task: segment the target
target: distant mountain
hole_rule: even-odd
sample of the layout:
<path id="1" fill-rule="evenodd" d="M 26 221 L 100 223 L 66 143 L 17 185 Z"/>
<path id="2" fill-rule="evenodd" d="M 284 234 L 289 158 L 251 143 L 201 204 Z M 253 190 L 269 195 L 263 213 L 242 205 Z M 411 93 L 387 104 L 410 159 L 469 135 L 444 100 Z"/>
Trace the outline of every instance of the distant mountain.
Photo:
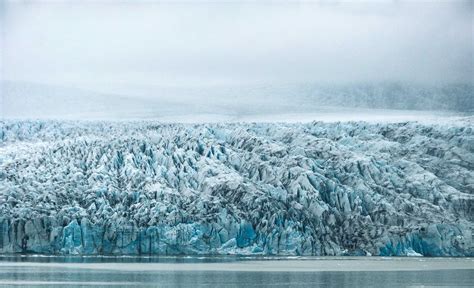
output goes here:
<path id="1" fill-rule="evenodd" d="M 158 95 L 161 99 L 178 100 L 195 105 L 203 104 L 243 113 L 292 112 L 306 112 L 323 107 L 365 108 L 415 110 L 453 111 L 464 112 L 474 111 L 474 85 L 469 83 L 439 84 L 435 85 L 394 82 L 362 82 L 349 84 L 333 83 L 306 83 L 238 84 L 207 86 L 152 86 L 116 87 L 110 88 L 113 92 L 145 98 L 152 98 Z"/>
<path id="2" fill-rule="evenodd" d="M 107 92 L 99 92 L 67 87 L 55 86 L 34 83 L 1 81 L 2 116 L 6 118 L 53 119 L 154 119 L 180 120 L 184 116 L 194 118 L 204 115 L 211 115 L 209 119 L 217 115 L 224 116 L 215 119 L 243 119 L 247 115 L 270 115 L 290 113 L 296 114 L 305 113 L 322 114 L 325 107 L 336 107 L 341 109 L 354 108 L 448 111 L 455 112 L 474 112 L 474 84 L 455 84 L 434 86 L 410 85 L 399 83 L 366 83 L 337 85 L 321 84 L 230 85 L 226 86 L 176 87 L 151 86 L 122 88 L 114 87 Z"/>
<path id="3" fill-rule="evenodd" d="M 3 104 L 2 114 L 6 118 L 24 118 L 33 119 L 37 118 L 42 119 L 46 118 L 77 119 L 85 118 L 90 119 L 141 118 L 148 113 L 153 113 L 157 106 L 163 107 L 166 106 L 170 109 L 176 109 L 172 103 L 160 102 L 150 99 L 141 99 L 114 94 L 109 94 L 68 87 L 56 86 L 33 83 L 4 81 L 1 85 Z"/>
<path id="4" fill-rule="evenodd" d="M 428 85 L 412 85 L 394 82 L 386 83 L 365 83 L 346 85 L 324 85 L 307 87 L 308 91 L 306 101 L 310 103 L 318 102 L 326 105 L 348 107 L 374 108 L 391 109 L 420 110 L 454 111 L 463 112 L 470 112 L 474 111 L 474 85 L 466 83 L 450 84 L 430 86 Z"/>

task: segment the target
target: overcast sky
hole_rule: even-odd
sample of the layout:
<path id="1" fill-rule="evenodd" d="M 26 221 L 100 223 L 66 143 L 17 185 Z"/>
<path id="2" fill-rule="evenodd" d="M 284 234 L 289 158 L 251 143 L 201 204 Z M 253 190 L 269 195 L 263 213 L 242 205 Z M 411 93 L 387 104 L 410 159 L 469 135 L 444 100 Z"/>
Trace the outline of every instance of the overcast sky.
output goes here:
<path id="1" fill-rule="evenodd" d="M 387 81 L 436 82 L 471 82 L 473 73 L 473 10 L 471 1 L 441 2 L 402 1 L 329 3 L 325 1 L 309 3 L 287 2 L 270 3 L 238 2 L 224 3 L 200 2 L 184 2 L 177 4 L 162 2 L 123 2 L 117 5 L 107 1 L 78 2 L 26 1 L 3 1 L 0 14 L 2 31 L 1 62 L 4 80 L 29 81 L 94 89 L 106 89 L 111 86 L 156 85 L 206 85 L 236 83 L 327 82 Z"/>

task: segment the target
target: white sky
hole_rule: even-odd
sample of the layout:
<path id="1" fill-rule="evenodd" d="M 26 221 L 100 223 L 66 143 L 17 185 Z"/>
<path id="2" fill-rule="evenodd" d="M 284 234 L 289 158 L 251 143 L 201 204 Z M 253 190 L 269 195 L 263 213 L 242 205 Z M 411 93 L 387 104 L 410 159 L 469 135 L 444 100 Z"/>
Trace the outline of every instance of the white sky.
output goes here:
<path id="1" fill-rule="evenodd" d="M 207 85 L 226 83 L 283 82 L 311 82 L 408 81 L 433 83 L 444 82 L 464 82 L 473 80 L 473 6 L 471 1 L 439 2 L 418 1 L 350 2 L 330 4 L 326 1 L 314 2 L 230 2 L 224 3 L 202 2 L 124 2 L 115 5 L 108 1 L 69 2 L 39 1 L 3 1 L 0 7 L 2 80 L 28 81 L 103 90 L 113 86 L 130 87 L 134 85 Z"/>

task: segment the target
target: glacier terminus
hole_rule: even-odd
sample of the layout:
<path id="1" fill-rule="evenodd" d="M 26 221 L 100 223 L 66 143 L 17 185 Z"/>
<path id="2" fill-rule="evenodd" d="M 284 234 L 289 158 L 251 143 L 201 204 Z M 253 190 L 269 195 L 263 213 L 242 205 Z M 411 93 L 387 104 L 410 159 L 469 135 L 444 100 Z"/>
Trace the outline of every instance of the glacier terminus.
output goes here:
<path id="1" fill-rule="evenodd" d="M 180 124 L 166 124 L 149 121 L 62 121 L 0 120 L 0 253 L 26 253 L 104 255 L 323 255 L 474 256 L 472 234 L 474 226 L 474 118 L 470 116 L 444 123 L 420 123 L 416 122 L 384 123 L 351 122 Z"/>

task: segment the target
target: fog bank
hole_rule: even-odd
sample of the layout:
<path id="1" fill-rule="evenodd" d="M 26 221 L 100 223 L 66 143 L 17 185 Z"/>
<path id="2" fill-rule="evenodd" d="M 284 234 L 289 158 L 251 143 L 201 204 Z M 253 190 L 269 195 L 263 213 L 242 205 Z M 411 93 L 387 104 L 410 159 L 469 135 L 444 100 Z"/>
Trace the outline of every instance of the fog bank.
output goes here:
<path id="1" fill-rule="evenodd" d="M 162 104 L 171 101 L 177 105 L 209 106 L 212 111 L 221 107 L 236 112 L 240 106 L 263 101 L 269 111 L 296 99 L 298 104 L 310 99 L 334 97 L 329 104 L 342 105 L 354 102 L 354 106 L 364 106 L 353 99 L 349 101 L 340 95 L 357 95 L 346 88 L 364 85 L 393 85 L 430 87 L 427 91 L 435 91 L 432 87 L 463 87 L 460 104 L 426 105 L 414 98 L 419 96 L 425 99 L 433 96 L 433 103 L 440 103 L 440 97 L 411 92 L 405 104 L 382 99 L 374 93 L 375 108 L 397 108 L 448 109 L 452 106 L 464 106 L 465 100 L 472 96 L 473 70 L 473 6 L 471 1 L 437 2 L 406 1 L 358 2 L 238 2 L 213 3 L 209 2 L 161 2 L 113 3 L 106 1 L 70 2 L 28 1 L 4 1 L 0 10 L 1 44 L 1 101 L 3 115 L 23 116 L 21 101 L 39 97 L 40 107 L 52 102 L 42 110 L 70 113 L 55 104 L 73 97 L 69 95 L 57 95 L 47 101 L 40 100 L 51 96 L 48 92 L 20 95 L 18 91 L 29 91 L 31 85 L 44 85 L 92 92 L 79 95 L 74 101 L 79 106 L 97 106 L 95 94 L 108 95 L 107 103 L 117 101 L 124 97 L 147 105 L 145 99 Z M 287 87 L 340 87 L 329 93 L 302 92 Z M 15 89 L 15 94 L 3 83 L 25 83 L 26 88 Z M 171 111 L 174 106 L 164 107 Z M 218 108 L 215 103 L 222 103 Z"/>

